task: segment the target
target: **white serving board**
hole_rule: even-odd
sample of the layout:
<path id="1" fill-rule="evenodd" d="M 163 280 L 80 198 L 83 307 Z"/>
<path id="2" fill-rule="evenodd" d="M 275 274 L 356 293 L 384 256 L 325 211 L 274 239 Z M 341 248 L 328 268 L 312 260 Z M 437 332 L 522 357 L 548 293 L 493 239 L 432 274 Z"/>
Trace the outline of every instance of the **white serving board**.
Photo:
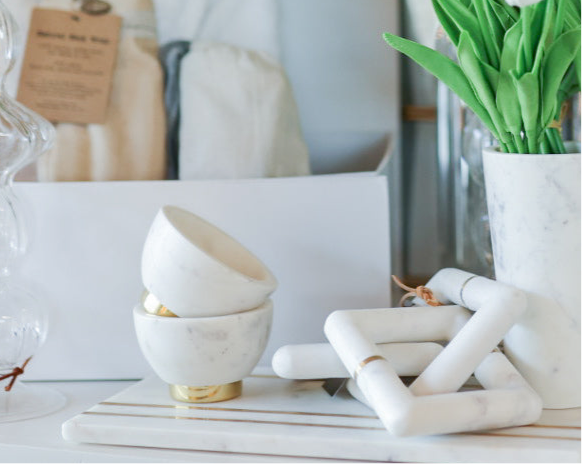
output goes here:
<path id="1" fill-rule="evenodd" d="M 290 381 L 267 375 L 257 375 L 244 380 L 243 397 L 223 403 L 196 405 L 176 402 L 169 396 L 167 384 L 151 376 L 64 423 L 63 432 L 64 439 L 85 443 L 258 454 L 312 458 L 408 462 L 580 462 L 580 409 L 545 411 L 536 425 L 484 432 L 429 437 L 395 438 L 390 436 L 372 411 L 346 394 L 330 397 L 321 387 L 322 381 Z"/>

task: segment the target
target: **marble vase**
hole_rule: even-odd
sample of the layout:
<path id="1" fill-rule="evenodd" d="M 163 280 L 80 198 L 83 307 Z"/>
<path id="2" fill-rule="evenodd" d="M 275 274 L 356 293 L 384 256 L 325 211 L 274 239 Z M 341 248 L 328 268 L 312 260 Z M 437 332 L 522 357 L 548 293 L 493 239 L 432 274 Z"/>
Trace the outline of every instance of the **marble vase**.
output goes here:
<path id="1" fill-rule="evenodd" d="M 545 408 L 560 409 L 580 406 L 581 376 L 580 342 L 581 226 L 580 208 L 581 186 L 581 154 L 549 155 L 529 155 L 501 153 L 492 149 L 485 149 L 483 158 L 496 278 L 499 281 L 517 287 L 526 293 L 528 309 L 504 339 L 505 352 L 510 360 L 542 398 Z M 571 147 L 575 151 L 580 151 L 580 147 Z"/>

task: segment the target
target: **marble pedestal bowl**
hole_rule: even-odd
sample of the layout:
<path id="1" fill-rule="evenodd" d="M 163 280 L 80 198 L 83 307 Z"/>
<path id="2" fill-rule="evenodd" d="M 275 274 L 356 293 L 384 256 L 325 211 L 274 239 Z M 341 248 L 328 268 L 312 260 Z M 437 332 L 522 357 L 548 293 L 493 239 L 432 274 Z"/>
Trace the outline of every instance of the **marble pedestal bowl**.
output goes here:
<path id="1" fill-rule="evenodd" d="M 153 300 L 157 306 L 164 307 L 179 317 L 196 317 L 221 316 L 249 310 L 261 306 L 277 286 L 277 281 L 270 271 L 260 260 L 233 238 L 218 228 L 192 213 L 174 206 L 164 206 L 159 211 L 148 233 L 142 255 L 142 280 L 147 292 L 145 300 L 149 303 Z"/>
<path id="2" fill-rule="evenodd" d="M 249 375 L 257 364 L 266 347 L 272 325 L 273 305 L 270 299 L 257 308 L 239 313 L 221 316 L 189 318 L 160 316 L 148 313 L 140 303 L 133 310 L 135 327 L 140 348 L 146 359 L 159 377 L 170 385 L 170 391 L 173 398 L 180 401 L 202 403 L 224 401 L 240 395 L 242 390 L 242 380 Z"/>

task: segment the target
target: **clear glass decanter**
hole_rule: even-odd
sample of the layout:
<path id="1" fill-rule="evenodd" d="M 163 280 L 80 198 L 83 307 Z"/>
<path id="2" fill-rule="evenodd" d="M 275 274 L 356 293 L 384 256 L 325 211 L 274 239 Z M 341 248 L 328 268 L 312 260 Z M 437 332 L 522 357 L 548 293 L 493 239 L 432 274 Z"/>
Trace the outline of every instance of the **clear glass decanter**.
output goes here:
<path id="1" fill-rule="evenodd" d="M 0 422 L 17 420 L 44 415 L 61 407 L 66 401 L 62 394 L 46 387 L 22 383 L 18 379 L 24 372 L 36 351 L 46 338 L 47 328 L 47 312 L 41 301 L 28 289 L 28 285 L 18 271 L 27 248 L 26 229 L 22 206 L 12 189 L 14 175 L 22 168 L 36 159 L 50 148 L 54 135 L 54 127 L 43 118 L 20 104 L 8 95 L 5 89 L 5 79 L 15 63 L 13 58 L 15 23 L 5 5 L 0 2 Z"/>
<path id="2" fill-rule="evenodd" d="M 495 143 L 491 134 L 464 102 L 443 83 L 438 82 L 438 167 L 439 229 L 441 242 L 446 245 L 442 247 L 441 262 L 443 267 L 458 267 L 477 274 L 493 277 L 493 259 L 485 194 L 484 178 L 481 153 L 483 148 Z M 437 50 L 456 61 L 456 50 L 440 27 L 436 37 Z"/>

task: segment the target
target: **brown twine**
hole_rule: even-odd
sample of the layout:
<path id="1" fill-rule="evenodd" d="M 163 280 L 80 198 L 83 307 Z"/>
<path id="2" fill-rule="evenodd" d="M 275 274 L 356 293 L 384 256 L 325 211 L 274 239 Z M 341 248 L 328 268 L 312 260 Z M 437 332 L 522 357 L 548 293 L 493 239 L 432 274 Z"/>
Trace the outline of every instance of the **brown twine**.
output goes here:
<path id="1" fill-rule="evenodd" d="M 399 303 L 402 307 L 408 298 L 414 297 L 418 297 L 425 301 L 429 306 L 442 306 L 441 302 L 437 300 L 432 291 L 428 288 L 422 285 L 415 288 L 409 287 L 407 286 L 399 279 L 394 275 L 391 276 L 396 285 L 402 289 L 408 292 L 401 298 Z"/>
<path id="2" fill-rule="evenodd" d="M 24 370 L 31 359 L 33 357 L 31 356 L 23 363 L 22 367 L 18 367 L 14 368 L 12 372 L 8 374 L 1 376 L 0 377 L 0 381 L 4 380 L 8 378 L 12 377 L 12 379 L 9 384 L 5 387 L 5 391 L 8 392 L 11 390 L 18 376 L 22 375 L 24 372 Z"/>

